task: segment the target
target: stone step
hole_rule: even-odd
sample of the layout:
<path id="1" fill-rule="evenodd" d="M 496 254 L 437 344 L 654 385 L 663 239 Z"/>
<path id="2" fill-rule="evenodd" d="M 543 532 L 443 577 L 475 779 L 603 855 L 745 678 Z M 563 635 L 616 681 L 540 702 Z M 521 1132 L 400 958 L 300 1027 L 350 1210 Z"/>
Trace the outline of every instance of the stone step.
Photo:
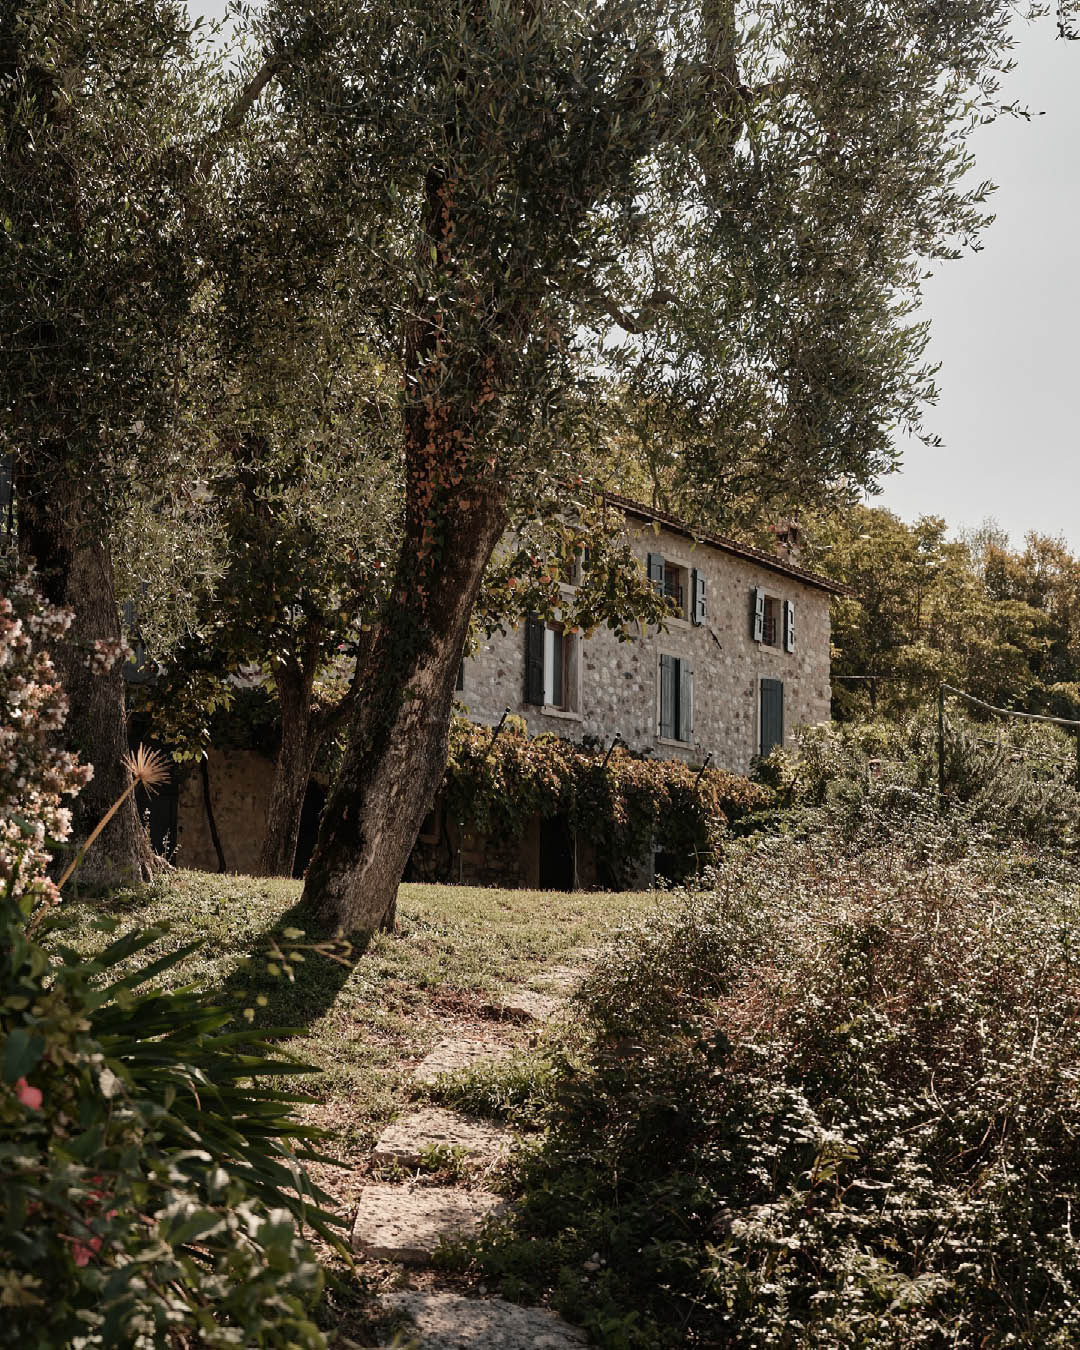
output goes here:
<path id="1" fill-rule="evenodd" d="M 474 1299 L 451 1293 L 414 1291 L 389 1295 L 385 1301 L 387 1308 L 409 1315 L 414 1325 L 405 1332 L 406 1344 L 411 1335 L 420 1350 L 575 1350 L 585 1344 L 585 1334 L 543 1308 L 526 1308 L 497 1299 Z"/>
<path id="2" fill-rule="evenodd" d="M 495 1126 L 481 1123 L 446 1109 L 425 1107 L 388 1125 L 379 1137 L 372 1155 L 375 1162 L 386 1165 L 396 1163 L 406 1167 L 414 1167 L 420 1164 L 425 1153 L 436 1147 L 460 1151 L 469 1157 L 484 1160 L 495 1160 L 508 1150 L 510 1140 L 507 1132 Z"/>
<path id="3" fill-rule="evenodd" d="M 428 1084 L 443 1074 L 469 1068 L 485 1060 L 497 1060 L 507 1057 L 508 1047 L 499 1041 L 484 1039 L 449 1038 L 440 1041 L 415 1070 L 414 1080 L 420 1084 Z"/>
<path id="4" fill-rule="evenodd" d="M 527 989 L 517 989 L 497 997 L 485 1006 L 484 1010 L 486 1014 L 493 1017 L 521 1023 L 544 1021 L 552 1017 L 562 1004 L 562 1000 L 554 996 Z"/>
<path id="5" fill-rule="evenodd" d="M 424 1264 L 429 1261 L 443 1237 L 457 1239 L 474 1235 L 485 1218 L 505 1211 L 506 1204 L 498 1195 L 482 1190 L 467 1191 L 456 1188 L 370 1184 L 362 1190 L 352 1232 L 352 1247 L 372 1257 L 408 1264 Z"/>

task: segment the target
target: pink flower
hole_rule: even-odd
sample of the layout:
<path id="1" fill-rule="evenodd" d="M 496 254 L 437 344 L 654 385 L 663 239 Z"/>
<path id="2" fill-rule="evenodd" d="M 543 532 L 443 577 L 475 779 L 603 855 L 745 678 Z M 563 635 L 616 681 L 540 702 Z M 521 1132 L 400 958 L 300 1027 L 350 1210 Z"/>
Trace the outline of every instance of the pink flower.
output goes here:
<path id="1" fill-rule="evenodd" d="M 32 1110 L 40 1110 L 43 1102 L 43 1094 L 41 1090 L 28 1084 L 25 1077 L 20 1077 L 15 1083 L 16 1093 L 21 1103 Z"/>
<path id="2" fill-rule="evenodd" d="M 102 1238 L 94 1236 L 88 1239 L 86 1245 L 76 1239 L 73 1243 L 73 1258 L 77 1267 L 84 1267 L 88 1265 L 92 1256 L 98 1252 L 102 1245 Z"/>

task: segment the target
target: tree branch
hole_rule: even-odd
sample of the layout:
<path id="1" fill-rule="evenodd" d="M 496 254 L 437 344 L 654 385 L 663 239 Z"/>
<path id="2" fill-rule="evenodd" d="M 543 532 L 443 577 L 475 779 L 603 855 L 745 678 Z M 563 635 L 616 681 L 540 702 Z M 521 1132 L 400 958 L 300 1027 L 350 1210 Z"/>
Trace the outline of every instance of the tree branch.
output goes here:
<path id="1" fill-rule="evenodd" d="M 598 296 L 599 303 L 604 312 L 627 332 L 633 335 L 641 335 L 648 331 L 654 320 L 654 312 L 662 307 L 675 302 L 677 297 L 674 293 L 658 288 L 646 300 L 639 315 L 635 317 L 618 306 L 612 298 L 604 294 Z"/>
<path id="2" fill-rule="evenodd" d="M 219 154 L 222 143 L 228 134 L 239 128 L 268 85 L 293 59 L 294 51 L 285 50 L 268 57 L 243 88 L 223 116 L 216 131 L 208 138 L 198 162 L 198 170 L 205 177 L 210 173 Z"/>

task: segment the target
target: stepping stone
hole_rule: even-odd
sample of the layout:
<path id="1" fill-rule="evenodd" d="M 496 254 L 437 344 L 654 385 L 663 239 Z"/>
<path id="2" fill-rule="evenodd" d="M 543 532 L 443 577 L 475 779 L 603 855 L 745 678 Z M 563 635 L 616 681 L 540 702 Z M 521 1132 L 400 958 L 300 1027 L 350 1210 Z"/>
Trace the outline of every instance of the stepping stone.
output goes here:
<path id="1" fill-rule="evenodd" d="M 561 1005 L 561 1000 L 554 996 L 527 989 L 519 989 L 507 993 L 486 1005 L 484 1011 L 491 1016 L 522 1023 L 537 1021 L 544 1021 L 552 1017 Z"/>
<path id="2" fill-rule="evenodd" d="M 466 1191 L 455 1188 L 398 1186 L 374 1184 L 363 1187 L 351 1237 L 353 1248 L 372 1257 L 408 1264 L 426 1264 L 443 1238 L 459 1239 L 474 1235 L 485 1219 L 506 1209 L 505 1201 L 493 1193 L 480 1190 Z"/>
<path id="3" fill-rule="evenodd" d="M 497 1299 L 474 1299 L 451 1293 L 416 1291 L 389 1295 L 386 1301 L 388 1308 L 408 1314 L 413 1320 L 420 1350 L 577 1350 L 586 1343 L 584 1333 L 542 1308 L 526 1308 Z"/>
<path id="4" fill-rule="evenodd" d="M 421 1109 L 388 1125 L 379 1137 L 372 1156 L 375 1162 L 384 1164 L 398 1163 L 412 1168 L 420 1163 L 425 1152 L 438 1147 L 463 1151 L 467 1155 L 484 1159 L 494 1159 L 504 1153 L 510 1144 L 507 1132 L 494 1126 L 480 1123 L 452 1111 L 430 1107 Z"/>
<path id="5" fill-rule="evenodd" d="M 485 1060 L 497 1060 L 507 1057 L 508 1049 L 502 1042 L 480 1039 L 444 1039 L 438 1043 L 432 1051 L 419 1065 L 413 1077 L 418 1084 L 429 1084 L 443 1074 L 471 1067 Z"/>

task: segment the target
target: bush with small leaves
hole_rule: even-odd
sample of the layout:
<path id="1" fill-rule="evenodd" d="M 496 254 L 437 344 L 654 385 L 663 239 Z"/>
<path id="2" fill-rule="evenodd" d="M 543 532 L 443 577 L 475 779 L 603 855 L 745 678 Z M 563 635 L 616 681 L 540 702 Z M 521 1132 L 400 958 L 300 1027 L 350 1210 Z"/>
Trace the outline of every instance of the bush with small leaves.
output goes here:
<path id="1" fill-rule="evenodd" d="M 474 1248 L 473 1258 L 512 1296 L 548 1297 L 607 1347 L 865 1347 L 990 1345 L 1074 1347 L 1080 1332 L 1080 1145 L 1074 1125 L 1080 1112 L 1080 905 L 1070 867 L 1060 858 L 970 842 L 962 856 L 932 810 L 906 819 L 904 840 L 883 837 L 852 852 L 824 820 L 804 837 L 763 838 L 735 847 L 709 892 L 670 895 L 654 919 L 627 932 L 586 983 L 579 998 L 590 1040 L 582 1060 L 565 1063 L 547 1091 L 539 1142 L 517 1158 L 515 1214 Z"/>

